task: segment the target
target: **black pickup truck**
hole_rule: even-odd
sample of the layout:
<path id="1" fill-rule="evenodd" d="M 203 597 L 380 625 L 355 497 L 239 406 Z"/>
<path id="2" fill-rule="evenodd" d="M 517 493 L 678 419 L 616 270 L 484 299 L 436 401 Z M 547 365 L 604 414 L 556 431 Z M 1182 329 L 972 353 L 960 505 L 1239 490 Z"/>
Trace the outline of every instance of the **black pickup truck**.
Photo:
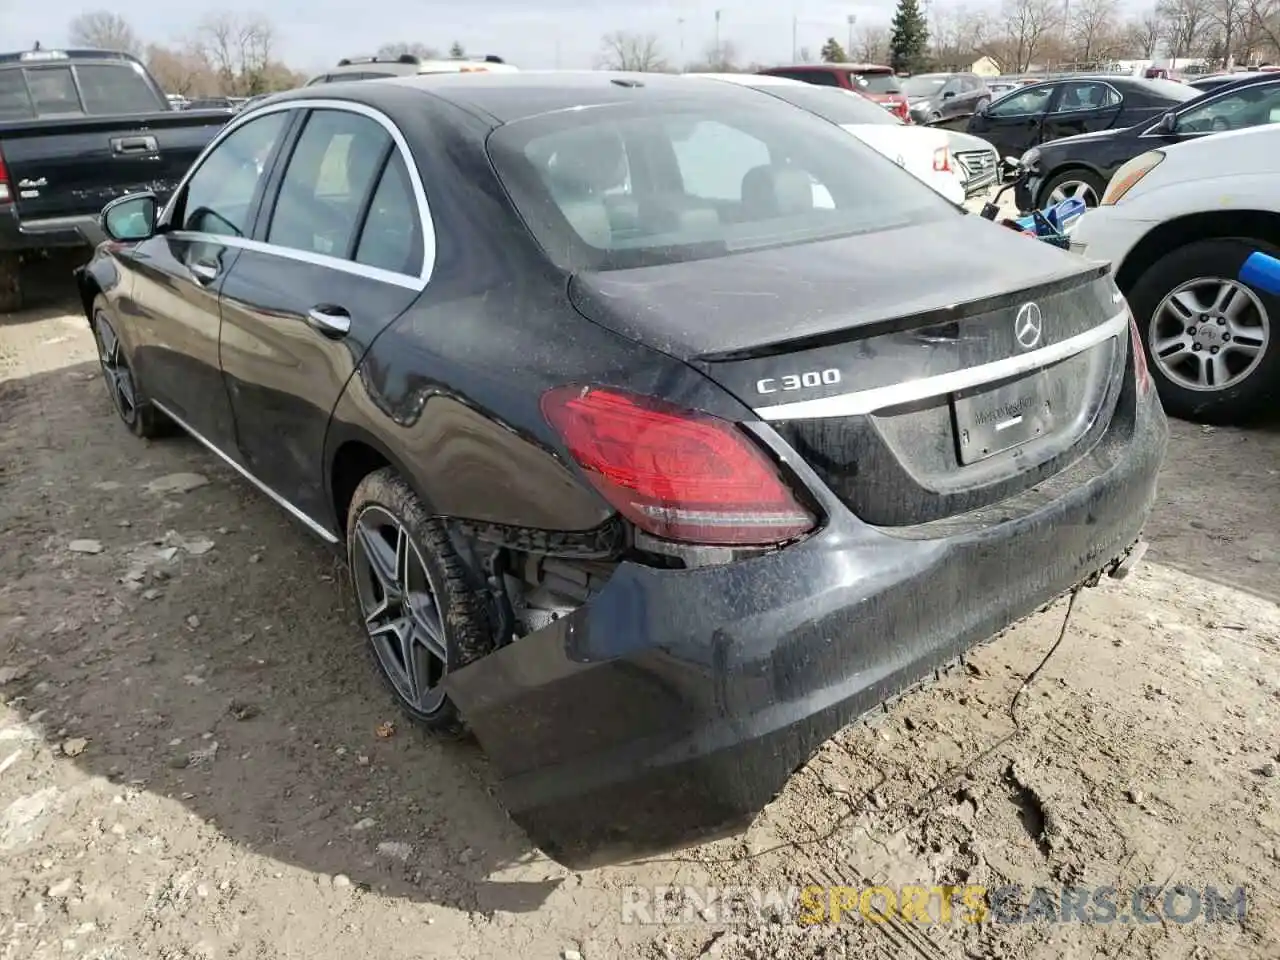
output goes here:
<path id="1" fill-rule="evenodd" d="M 149 189 L 165 199 L 202 149 L 234 113 L 229 110 L 174 111 L 160 87 L 137 59 L 126 54 L 99 50 L 34 50 L 0 55 L 0 313 L 23 307 L 23 263 L 59 248 L 84 248 L 85 258 L 103 237 L 97 218 L 103 206 L 117 196 Z"/>

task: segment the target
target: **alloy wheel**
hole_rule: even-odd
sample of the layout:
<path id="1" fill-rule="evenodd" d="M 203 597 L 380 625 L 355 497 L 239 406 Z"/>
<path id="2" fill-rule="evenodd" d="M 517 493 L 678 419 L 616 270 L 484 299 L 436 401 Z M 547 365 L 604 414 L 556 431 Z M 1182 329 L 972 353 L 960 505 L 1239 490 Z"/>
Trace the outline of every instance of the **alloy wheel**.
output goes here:
<path id="1" fill-rule="evenodd" d="M 1083 200 L 1087 207 L 1097 207 L 1099 200 L 1096 190 L 1088 183 L 1082 181 L 1068 180 L 1059 184 L 1050 192 L 1047 205 L 1052 205 L 1074 197 Z"/>
<path id="2" fill-rule="evenodd" d="M 95 316 L 93 327 L 102 371 L 114 404 L 125 423 L 132 426 L 138 418 L 137 395 L 132 373 L 124 357 L 118 336 L 102 312 Z"/>
<path id="3" fill-rule="evenodd" d="M 1251 289 L 1236 281 L 1223 278 L 1197 278 L 1181 284 L 1163 298 L 1153 314 L 1148 335 L 1148 341 L 1153 359 L 1163 374 L 1179 386 L 1196 391 L 1220 391 L 1235 385 L 1250 375 L 1265 356 L 1270 337 L 1270 324 L 1267 310 Z"/>
<path id="4" fill-rule="evenodd" d="M 369 505 L 358 516 L 351 545 L 351 570 L 365 628 L 378 660 L 399 696 L 413 709 L 426 715 L 438 710 L 446 697 L 441 684 L 449 665 L 448 646 L 436 594 L 423 558 L 402 522 L 384 508 Z"/>

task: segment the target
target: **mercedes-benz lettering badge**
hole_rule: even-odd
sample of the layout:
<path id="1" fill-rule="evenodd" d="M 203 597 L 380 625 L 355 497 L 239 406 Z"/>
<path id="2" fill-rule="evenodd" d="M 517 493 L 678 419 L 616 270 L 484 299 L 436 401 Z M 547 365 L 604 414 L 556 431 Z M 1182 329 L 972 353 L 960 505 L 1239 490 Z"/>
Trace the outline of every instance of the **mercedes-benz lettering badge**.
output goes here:
<path id="1" fill-rule="evenodd" d="M 1040 307 L 1034 301 L 1023 304 L 1018 310 L 1014 322 L 1014 332 L 1019 345 L 1024 349 L 1032 349 L 1040 343 L 1043 331 L 1043 317 Z"/>

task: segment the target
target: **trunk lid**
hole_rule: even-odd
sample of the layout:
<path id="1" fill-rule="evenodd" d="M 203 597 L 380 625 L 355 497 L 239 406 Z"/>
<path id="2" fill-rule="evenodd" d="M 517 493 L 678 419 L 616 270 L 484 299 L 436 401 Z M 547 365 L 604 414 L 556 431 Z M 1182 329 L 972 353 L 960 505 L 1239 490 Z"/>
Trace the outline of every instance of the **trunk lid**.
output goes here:
<path id="1" fill-rule="evenodd" d="M 978 509 L 1039 483 L 1078 458 L 1105 431 L 1119 395 L 1128 349 L 1128 314 L 1104 268 L 970 216 L 952 222 L 667 266 L 576 276 L 569 288 L 579 312 L 623 335 L 687 360 L 765 419 L 843 502 L 864 521 L 887 527 L 910 527 Z"/>

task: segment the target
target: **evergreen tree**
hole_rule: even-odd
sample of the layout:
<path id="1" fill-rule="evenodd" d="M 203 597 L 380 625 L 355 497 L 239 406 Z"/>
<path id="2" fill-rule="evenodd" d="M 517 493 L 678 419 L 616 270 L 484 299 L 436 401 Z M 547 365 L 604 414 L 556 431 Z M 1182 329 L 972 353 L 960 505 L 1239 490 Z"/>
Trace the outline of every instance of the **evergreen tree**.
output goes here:
<path id="1" fill-rule="evenodd" d="M 449 52 L 450 57 L 457 58 L 465 57 L 465 50 L 461 43 L 455 40 L 451 46 Z"/>
<path id="2" fill-rule="evenodd" d="M 914 72 L 920 69 L 926 62 L 928 38 L 928 27 L 917 0 L 899 0 L 891 26 L 890 51 L 890 64 L 897 72 Z"/>
<path id="3" fill-rule="evenodd" d="M 830 63 L 839 63 L 848 62 L 848 57 L 846 52 L 834 37 L 829 37 L 822 47 L 820 53 L 820 57 L 822 61 Z"/>

